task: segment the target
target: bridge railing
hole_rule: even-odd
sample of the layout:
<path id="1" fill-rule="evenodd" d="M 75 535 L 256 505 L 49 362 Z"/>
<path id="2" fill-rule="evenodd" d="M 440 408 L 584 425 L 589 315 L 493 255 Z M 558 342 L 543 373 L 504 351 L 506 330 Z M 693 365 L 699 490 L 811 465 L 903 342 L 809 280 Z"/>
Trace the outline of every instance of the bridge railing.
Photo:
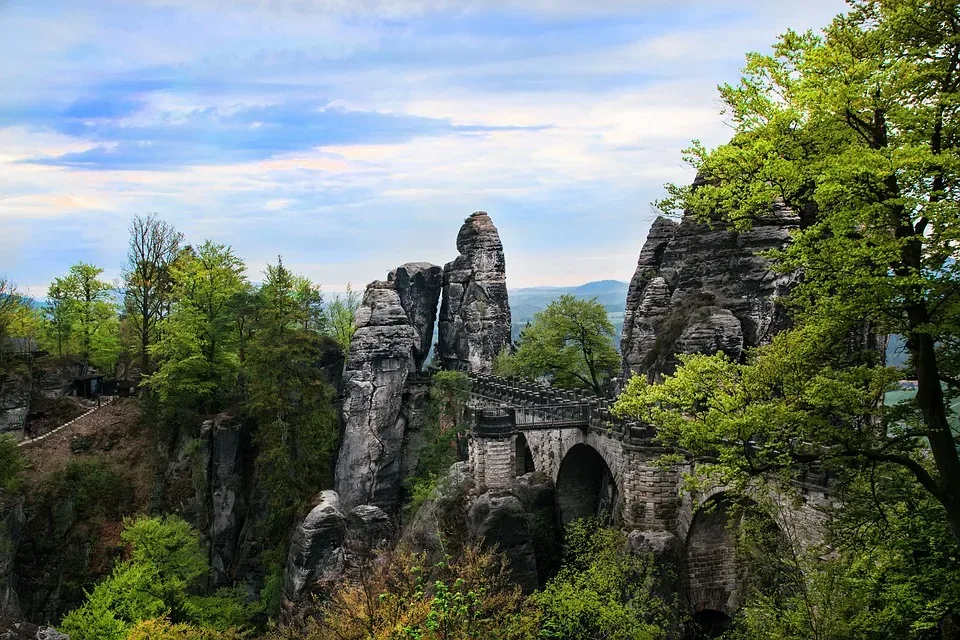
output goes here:
<path id="1" fill-rule="evenodd" d="M 518 408 L 516 412 L 516 423 L 518 429 L 550 428 L 558 428 L 562 426 L 580 426 L 585 427 L 589 426 L 591 414 L 589 405 L 573 403 L 567 404 L 543 405 Z"/>
<path id="2" fill-rule="evenodd" d="M 656 435 L 652 426 L 626 420 L 613 415 L 611 409 L 612 401 L 581 390 L 556 389 L 546 385 L 510 378 L 505 378 L 487 374 L 471 373 L 472 393 L 516 409 L 517 428 L 521 430 L 539 428 L 585 427 L 607 430 L 624 439 L 648 441 Z"/>

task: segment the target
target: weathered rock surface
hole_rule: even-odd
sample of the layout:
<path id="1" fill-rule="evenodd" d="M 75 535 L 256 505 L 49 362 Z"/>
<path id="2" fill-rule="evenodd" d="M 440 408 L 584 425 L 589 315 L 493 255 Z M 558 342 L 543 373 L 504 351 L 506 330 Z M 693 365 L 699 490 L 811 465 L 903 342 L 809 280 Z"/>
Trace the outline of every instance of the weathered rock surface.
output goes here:
<path id="1" fill-rule="evenodd" d="M 16 622 L 11 625 L 4 631 L 0 635 L 0 640 L 70 640 L 69 636 L 58 631 L 52 627 L 40 626 L 26 622 Z"/>
<path id="2" fill-rule="evenodd" d="M 668 597 L 679 592 L 682 586 L 681 582 L 683 559 L 683 543 L 674 533 L 663 531 L 647 531 L 633 530 L 628 536 L 628 547 L 632 553 L 641 554 L 648 554 L 652 557 L 657 580 L 657 588 L 661 595 Z"/>
<path id="3" fill-rule="evenodd" d="M 419 339 L 401 302 L 394 283 L 389 281 L 375 281 L 367 287 L 362 303 L 356 313 L 356 329 L 344 373 L 343 438 L 336 466 L 335 487 L 346 510 L 362 504 L 371 504 L 391 511 L 397 507 L 401 480 L 401 465 L 405 420 L 401 412 L 405 386 L 409 375 L 415 371 L 414 345 L 419 344 Z"/>
<path id="4" fill-rule="evenodd" d="M 336 576 L 342 568 L 344 558 L 343 545 L 346 532 L 347 520 L 342 511 L 339 497 L 335 491 L 323 491 L 318 502 L 294 532 L 289 551 L 284 576 L 284 598 L 290 602 L 295 602 L 309 585 L 318 581 L 328 580 Z"/>
<path id="5" fill-rule="evenodd" d="M 344 546 L 348 554 L 362 560 L 373 550 L 384 547 L 392 540 L 394 532 L 393 525 L 387 513 L 381 509 L 372 505 L 360 505 L 351 510 L 347 517 L 347 530 Z"/>
<path id="6" fill-rule="evenodd" d="M 403 532 L 402 542 L 408 546 L 432 554 L 442 554 L 443 548 L 440 537 L 449 537 L 451 532 L 463 528 L 466 496 L 473 483 L 473 479 L 466 462 L 459 462 L 452 465 L 443 476 L 438 479 L 437 484 L 426 501 L 419 508 Z"/>
<path id="7" fill-rule="evenodd" d="M 167 467 L 163 491 L 166 508 L 184 518 L 200 532 L 204 545 L 209 549 L 211 566 L 210 583 L 214 588 L 232 584 L 237 577 L 241 532 L 250 515 L 250 498 L 254 473 L 250 451 L 250 434 L 241 420 L 227 413 L 223 413 L 203 422 L 196 436 L 184 438 Z"/>
<path id="8" fill-rule="evenodd" d="M 433 343 L 434 326 L 437 319 L 438 306 L 443 282 L 443 269 L 439 266 L 424 262 L 413 262 L 402 265 L 389 273 L 388 280 L 394 283 L 401 305 L 406 312 L 419 339 L 414 346 L 414 355 L 416 370 L 421 369 Z"/>
<path id="9" fill-rule="evenodd" d="M 493 360 L 502 349 L 510 344 L 511 315 L 506 284 L 506 271 L 503 247 L 497 230 L 487 212 L 476 212 L 467 218 L 458 235 L 457 246 L 460 255 L 444 267 L 439 329 L 439 353 L 445 369 L 490 373 Z"/>
<path id="10" fill-rule="evenodd" d="M 19 439 L 23 436 L 26 420 L 30 410 L 30 404 L 33 381 L 29 371 L 7 374 L 0 374 L 0 433 L 8 433 Z"/>
<path id="11" fill-rule="evenodd" d="M 699 352 L 711 354 L 721 351 L 737 361 L 745 348 L 762 345 L 787 325 L 787 318 L 776 300 L 789 292 L 794 276 L 772 272 L 769 260 L 762 256 L 762 252 L 784 247 L 799 219 L 788 209 L 775 205 L 767 218 L 756 222 L 752 230 L 741 233 L 727 231 L 720 222 L 713 226 L 700 222 L 689 213 L 678 223 L 661 216 L 654 221 L 640 255 L 628 294 L 621 345 L 625 378 L 633 372 L 655 377 L 674 372 L 678 354 Z"/>
<path id="12" fill-rule="evenodd" d="M 507 557 L 513 580 L 527 593 L 534 591 L 538 586 L 538 577 L 536 557 L 528 514 L 520 499 L 509 490 L 490 490 L 472 501 L 467 518 L 470 538 L 483 540 L 484 546 L 498 551 Z"/>
<path id="13" fill-rule="evenodd" d="M 16 569 L 16 558 L 26 520 L 21 499 L 10 497 L 4 497 L 0 503 L 0 619 L 5 620 L 16 619 L 20 616 L 21 610 L 18 589 L 18 577 Z"/>
<path id="14" fill-rule="evenodd" d="M 248 440 L 240 422 L 227 416 L 219 416 L 213 420 L 206 421 L 201 428 L 201 437 L 209 433 L 210 449 L 209 485 L 211 509 L 209 536 L 212 584 L 216 587 L 224 586 L 232 582 L 241 529 L 247 510 L 247 498 L 248 494 L 247 473 L 244 467 L 244 455 Z"/>

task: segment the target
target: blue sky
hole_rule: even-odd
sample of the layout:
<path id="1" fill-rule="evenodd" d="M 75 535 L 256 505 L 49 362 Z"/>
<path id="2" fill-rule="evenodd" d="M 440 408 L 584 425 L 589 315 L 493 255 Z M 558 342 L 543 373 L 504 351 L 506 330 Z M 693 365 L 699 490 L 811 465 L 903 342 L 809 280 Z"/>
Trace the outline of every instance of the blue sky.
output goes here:
<path id="1" fill-rule="evenodd" d="M 717 145 L 728 137 L 715 86 L 736 79 L 746 50 L 765 50 L 782 30 L 820 27 L 844 7 L 840 0 L 783 3 L 766 0 L 676 0 L 670 4 L 637 0 L 104 0 L 90 1 L 0 0 L 0 229 L 0 271 L 34 294 L 78 259 L 102 265 L 109 277 L 117 276 L 125 252 L 127 224 L 135 213 L 157 212 L 197 243 L 206 237 L 230 244 L 246 260 L 253 279 L 279 253 L 289 265 L 333 290 L 364 285 L 402 262 L 426 260 L 441 264 L 455 257 L 455 235 L 464 217 L 476 210 L 490 211 L 506 246 L 509 286 L 578 284 L 589 280 L 630 278 L 664 182 L 691 179 L 680 161 L 681 149 L 693 138 Z"/>

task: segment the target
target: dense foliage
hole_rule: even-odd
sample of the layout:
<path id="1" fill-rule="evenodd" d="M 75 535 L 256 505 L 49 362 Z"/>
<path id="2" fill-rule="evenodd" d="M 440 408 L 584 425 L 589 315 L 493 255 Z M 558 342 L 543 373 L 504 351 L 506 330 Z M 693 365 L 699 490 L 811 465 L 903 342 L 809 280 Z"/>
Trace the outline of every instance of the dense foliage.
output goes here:
<path id="1" fill-rule="evenodd" d="M 856 0 L 820 34 L 787 32 L 768 55 L 750 54 L 741 83 L 720 88 L 735 133 L 731 142 L 711 151 L 696 143 L 687 154 L 701 178 L 694 186 L 671 186 L 662 207 L 668 211 L 686 210 L 743 231 L 770 216 L 772 202 L 790 209 L 800 221 L 792 243 L 776 256 L 779 269 L 803 274 L 790 299 L 798 329 L 758 355 L 754 364 L 733 374 L 748 387 L 754 379 L 764 387 L 745 415 L 727 424 L 739 430 L 740 441 L 753 438 L 777 455 L 777 466 L 844 454 L 857 469 L 896 466 L 906 468 L 943 508 L 960 544 L 960 461 L 947 403 L 958 395 L 960 267 L 957 263 L 960 222 L 960 5 L 953 0 Z M 869 403 L 879 405 L 886 373 L 868 369 L 871 332 L 905 335 L 910 358 L 907 374 L 916 379 L 917 393 L 896 421 L 868 418 Z M 744 384 L 728 392 L 726 384 L 732 369 L 725 369 L 703 393 L 716 408 L 730 400 L 742 406 Z M 790 408 L 804 408 L 804 420 L 817 411 L 831 428 L 810 442 L 810 424 L 798 425 Z M 778 386 L 795 380 L 791 366 L 817 374 L 808 382 L 796 380 L 785 403 L 780 400 Z M 778 424 L 780 436 L 771 441 L 769 424 Z M 787 447 L 786 436 L 797 425 L 801 429 Z M 683 412 L 689 404 L 680 398 L 673 408 Z M 779 412 L 758 423 L 759 412 Z M 804 352 L 805 358 L 791 352 L 788 343 Z"/>
<path id="2" fill-rule="evenodd" d="M 422 439 L 424 443 L 417 452 L 417 464 L 404 482 L 408 500 L 406 508 L 409 513 L 415 513 L 432 492 L 439 476 L 460 458 L 460 447 L 466 431 L 465 415 L 471 386 L 469 377 L 465 373 L 454 371 L 438 371 L 433 374 L 422 428 Z"/>
<path id="3" fill-rule="evenodd" d="M 60 627 L 75 640 L 123 640 L 142 621 L 168 616 L 172 622 L 218 631 L 226 631 L 244 626 L 252 613 L 241 592 L 226 590 L 213 595 L 203 595 L 202 579 L 209 569 L 207 557 L 200 544 L 199 535 L 185 522 L 175 517 L 157 518 L 143 518 L 126 522 L 122 537 L 129 550 L 127 559 L 118 562 L 108 578 L 94 587 L 83 606 L 69 613 Z M 138 633 L 147 633 L 141 626 Z"/>
<path id="4" fill-rule="evenodd" d="M 314 619 L 285 629 L 279 637 L 316 639 L 372 639 L 465 640 L 554 638 L 560 640 L 640 640 L 666 637 L 668 607 L 653 592 L 656 586 L 650 558 L 629 552 L 623 532 L 602 528 L 598 520 L 587 519 L 568 526 L 561 571 L 541 590 L 525 597 L 510 579 L 509 569 L 502 557 L 469 544 L 437 564 L 428 564 L 425 554 L 400 551 L 388 553 L 364 566 L 357 575 L 332 590 L 329 601 L 321 606 Z"/>
<path id="5" fill-rule="evenodd" d="M 314 640 L 442 640 L 446 639 L 483 640 L 496 637 L 505 640 L 519 640 L 534 637 L 538 616 L 524 601 L 518 587 L 511 581 L 503 560 L 470 546 L 456 556 L 430 566 L 423 554 L 398 552 L 367 566 L 354 581 L 335 590 L 320 614 L 320 618 L 294 636 Z"/>
<path id="6" fill-rule="evenodd" d="M 650 557 L 632 553 L 627 547 L 625 534 L 615 529 L 603 529 L 599 519 L 583 519 L 572 523 L 566 528 L 563 563 L 559 573 L 542 590 L 530 598 L 541 614 L 540 638 L 599 640 L 651 640 L 665 637 L 670 613 L 668 607 L 655 594 L 655 575 Z"/>
<path id="7" fill-rule="evenodd" d="M 500 375 L 512 375 L 533 379 L 543 379 L 558 387 L 588 389 L 598 395 L 605 395 L 611 379 L 619 369 L 620 359 L 613 345 L 614 329 L 603 306 L 594 300 L 582 300 L 566 293 L 549 304 L 547 308 L 535 315 L 533 321 L 523 329 L 515 353 L 499 355 L 494 370 Z"/>
<path id="8" fill-rule="evenodd" d="M 751 54 L 741 83 L 720 88 L 736 133 L 731 142 L 711 151 L 695 143 L 687 156 L 700 175 L 694 186 L 672 186 L 660 206 L 669 212 L 684 211 L 740 231 L 768 222 L 772 215 L 795 214 L 798 227 L 789 246 L 771 255 L 778 270 L 801 274 L 787 303 L 795 325 L 738 363 L 717 356 L 685 356 L 676 374 L 654 384 L 635 376 L 614 408 L 616 413 L 655 424 L 662 442 L 699 460 L 692 487 L 723 483 L 749 497 L 772 485 L 785 489 L 803 477 L 828 478 L 838 507 L 823 545 L 789 545 L 790 551 L 766 556 L 773 563 L 789 562 L 782 589 L 749 589 L 737 633 L 746 638 L 934 638 L 956 625 L 960 576 L 960 472 L 954 403 L 960 389 L 957 385 L 960 274 L 957 270 L 960 106 L 960 4 L 947 0 L 857 0 L 821 34 L 787 32 L 769 55 Z M 882 366 L 883 334 L 905 335 L 910 360 L 903 371 Z M 916 380 L 917 394 L 890 406 L 884 402 L 902 377 Z"/>

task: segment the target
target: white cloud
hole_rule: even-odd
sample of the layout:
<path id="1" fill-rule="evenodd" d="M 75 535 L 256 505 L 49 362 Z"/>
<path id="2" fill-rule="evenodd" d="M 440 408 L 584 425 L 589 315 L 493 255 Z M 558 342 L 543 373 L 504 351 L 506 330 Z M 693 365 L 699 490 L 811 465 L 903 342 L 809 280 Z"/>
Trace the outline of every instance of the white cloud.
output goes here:
<path id="1" fill-rule="evenodd" d="M 263 206 L 264 210 L 271 211 L 277 211 L 288 208 L 293 202 L 293 200 L 287 199 L 271 199 L 266 202 Z"/>

